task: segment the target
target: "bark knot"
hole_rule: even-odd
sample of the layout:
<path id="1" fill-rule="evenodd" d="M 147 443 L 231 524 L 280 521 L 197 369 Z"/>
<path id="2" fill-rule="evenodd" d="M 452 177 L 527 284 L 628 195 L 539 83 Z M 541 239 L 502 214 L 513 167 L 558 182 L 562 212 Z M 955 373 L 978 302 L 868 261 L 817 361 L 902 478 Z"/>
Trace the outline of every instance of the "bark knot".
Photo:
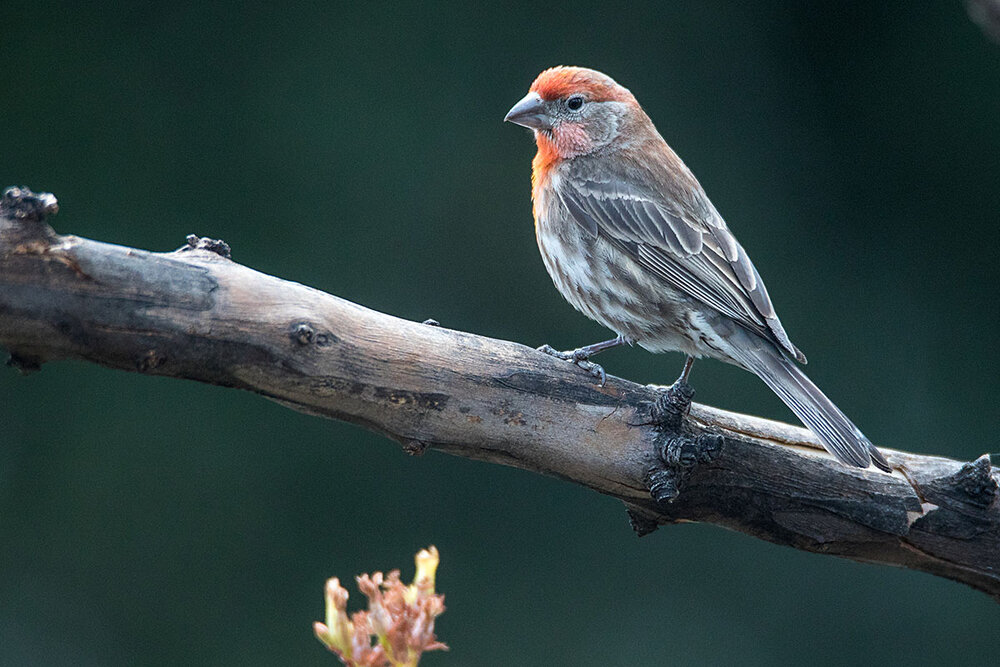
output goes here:
<path id="1" fill-rule="evenodd" d="M 307 321 L 298 321 L 291 324 L 289 331 L 289 335 L 292 341 L 302 346 L 314 345 L 320 347 L 325 347 L 339 342 L 339 338 L 331 332 L 319 330 L 311 323 Z"/>
<path id="2" fill-rule="evenodd" d="M 53 215 L 58 212 L 58 203 L 56 197 L 49 193 L 34 193 L 28 187 L 7 187 L 0 199 L 0 216 L 26 221 L 42 222 L 49 215 Z"/>
<path id="3" fill-rule="evenodd" d="M 966 463 L 955 473 L 948 480 L 950 486 L 962 495 L 964 502 L 983 508 L 989 507 L 997 497 L 1000 492 L 996 479 L 993 477 L 989 454 L 981 456 L 972 462 Z"/>
<path id="4" fill-rule="evenodd" d="M 228 243 L 220 239 L 213 239 L 206 237 L 200 237 L 195 234 L 189 234 L 186 238 L 186 245 L 178 249 L 177 252 L 182 252 L 194 250 L 206 250 L 227 259 L 231 259 L 231 248 Z"/>

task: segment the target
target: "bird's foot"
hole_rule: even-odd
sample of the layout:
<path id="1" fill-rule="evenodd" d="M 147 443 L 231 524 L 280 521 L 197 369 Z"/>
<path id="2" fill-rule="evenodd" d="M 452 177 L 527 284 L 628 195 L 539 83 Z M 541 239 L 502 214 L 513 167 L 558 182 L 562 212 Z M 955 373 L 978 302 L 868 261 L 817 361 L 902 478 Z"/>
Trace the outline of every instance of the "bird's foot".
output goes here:
<path id="1" fill-rule="evenodd" d="M 680 378 L 668 387 L 658 386 L 658 395 L 652 410 L 653 418 L 656 422 L 672 428 L 679 427 L 683 417 L 689 414 L 692 401 L 695 391 L 684 379 Z"/>
<path id="2" fill-rule="evenodd" d="M 660 423 L 675 428 L 679 427 L 682 419 L 689 413 L 692 400 L 695 392 L 687 381 L 693 365 L 694 357 L 688 355 L 680 375 L 674 383 L 668 387 L 656 386 L 660 393 L 653 408 L 653 418 Z"/>
<path id="3" fill-rule="evenodd" d="M 537 348 L 538 351 L 565 361 L 570 361 L 589 373 L 592 376 L 599 381 L 600 386 L 604 386 L 607 378 L 606 373 L 601 366 L 588 360 L 591 354 L 586 348 L 579 348 L 574 350 L 564 351 L 560 351 L 555 349 L 549 345 L 545 344 Z"/>
<path id="4" fill-rule="evenodd" d="M 683 379 L 679 379 L 664 390 L 668 396 L 670 401 L 676 405 L 682 410 L 683 414 L 689 413 L 695 390 Z"/>

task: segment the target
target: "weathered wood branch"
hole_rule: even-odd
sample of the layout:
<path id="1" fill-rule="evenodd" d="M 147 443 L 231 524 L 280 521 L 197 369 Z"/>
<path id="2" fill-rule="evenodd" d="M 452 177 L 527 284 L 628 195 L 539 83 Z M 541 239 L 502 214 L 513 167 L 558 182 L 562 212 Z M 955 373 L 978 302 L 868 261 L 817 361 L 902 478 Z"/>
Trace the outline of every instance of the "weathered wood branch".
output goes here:
<path id="1" fill-rule="evenodd" d="M 1000 600 L 1000 508 L 997 474 L 986 455 L 970 463 L 883 449 L 896 472 L 848 469 L 827 456 L 807 430 L 694 404 L 686 416 L 665 392 L 613 377 L 601 388 L 577 368 L 521 345 L 394 318 L 304 286 L 260 273 L 227 259 L 228 247 L 193 237 L 177 252 L 155 253 L 56 234 L 44 220 L 55 208 L 55 198 L 11 189 L 0 202 L 0 344 L 10 351 L 10 364 L 27 371 L 56 359 L 83 359 L 113 368 L 187 379 L 248 390 L 307 413 L 357 423 L 397 440 L 412 454 L 429 447 L 460 456 L 514 466 L 569 480 L 624 501 L 640 534 L 664 523 L 706 521 L 799 549 L 921 570 L 968 584 Z"/>

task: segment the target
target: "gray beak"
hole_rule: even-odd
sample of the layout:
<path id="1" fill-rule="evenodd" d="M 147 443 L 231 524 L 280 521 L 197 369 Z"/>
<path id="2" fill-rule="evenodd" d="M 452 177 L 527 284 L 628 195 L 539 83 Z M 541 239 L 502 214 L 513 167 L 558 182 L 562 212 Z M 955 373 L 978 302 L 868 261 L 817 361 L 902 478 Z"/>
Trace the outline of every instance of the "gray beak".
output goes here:
<path id="1" fill-rule="evenodd" d="M 537 93 L 531 92 L 511 108 L 504 118 L 504 122 L 511 122 L 535 130 L 551 129 L 552 125 L 545 109 L 545 104 Z"/>

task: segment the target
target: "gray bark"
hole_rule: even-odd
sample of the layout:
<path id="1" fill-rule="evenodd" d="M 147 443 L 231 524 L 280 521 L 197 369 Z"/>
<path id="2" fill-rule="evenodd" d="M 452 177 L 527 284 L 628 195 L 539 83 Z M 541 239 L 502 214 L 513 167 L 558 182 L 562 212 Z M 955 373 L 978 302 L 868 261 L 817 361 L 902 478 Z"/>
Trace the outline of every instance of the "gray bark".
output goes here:
<path id="1" fill-rule="evenodd" d="M 683 521 L 707 521 L 797 549 L 916 569 L 965 583 L 1000 600 L 1000 509 L 997 474 L 986 455 L 970 463 L 882 448 L 895 472 L 850 469 L 835 462 L 805 429 L 692 403 L 687 414 L 680 395 L 611 376 L 602 388 L 580 369 L 522 345 L 395 318 L 302 285 L 260 273 L 228 259 L 228 245 L 194 237 L 177 252 L 155 253 L 56 234 L 45 220 L 56 208 L 54 197 L 11 188 L 0 203 L 0 344 L 10 352 L 9 364 L 28 372 L 57 359 L 83 359 L 115 369 L 188 379 L 251 391 L 308 414 L 349 421 L 387 435 L 415 455 L 429 447 L 464 457 L 515 466 L 568 480 L 624 501 L 640 535 L 660 525 Z"/>

